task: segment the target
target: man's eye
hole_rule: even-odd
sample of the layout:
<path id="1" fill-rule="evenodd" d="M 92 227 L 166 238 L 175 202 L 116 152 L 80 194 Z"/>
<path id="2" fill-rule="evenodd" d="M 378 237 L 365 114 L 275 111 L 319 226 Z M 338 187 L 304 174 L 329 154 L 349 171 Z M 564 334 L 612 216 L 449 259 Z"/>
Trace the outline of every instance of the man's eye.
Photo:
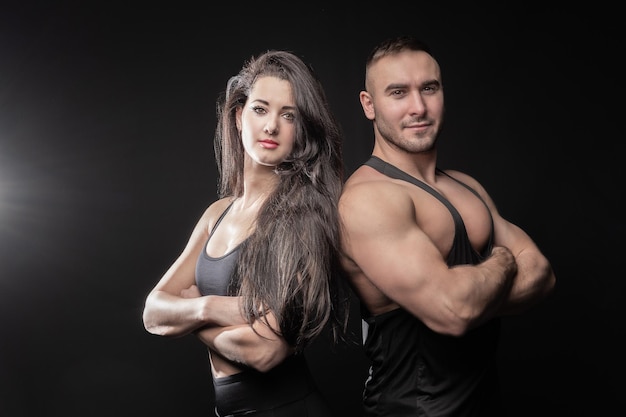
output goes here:
<path id="1" fill-rule="evenodd" d="M 427 93 L 432 94 L 436 93 L 439 89 L 439 86 L 434 84 L 432 85 L 427 85 L 422 88 L 422 92 L 423 91 Z"/>

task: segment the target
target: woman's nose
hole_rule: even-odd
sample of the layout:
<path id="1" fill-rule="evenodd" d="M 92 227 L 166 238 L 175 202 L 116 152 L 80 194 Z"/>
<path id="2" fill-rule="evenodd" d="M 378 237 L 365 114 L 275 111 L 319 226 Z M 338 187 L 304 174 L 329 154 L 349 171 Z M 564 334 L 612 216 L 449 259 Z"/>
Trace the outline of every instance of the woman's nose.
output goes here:
<path id="1" fill-rule="evenodd" d="M 265 126 L 264 128 L 264 132 L 270 135 L 272 135 L 276 133 L 277 127 L 276 123 L 272 121 L 268 121 Z"/>

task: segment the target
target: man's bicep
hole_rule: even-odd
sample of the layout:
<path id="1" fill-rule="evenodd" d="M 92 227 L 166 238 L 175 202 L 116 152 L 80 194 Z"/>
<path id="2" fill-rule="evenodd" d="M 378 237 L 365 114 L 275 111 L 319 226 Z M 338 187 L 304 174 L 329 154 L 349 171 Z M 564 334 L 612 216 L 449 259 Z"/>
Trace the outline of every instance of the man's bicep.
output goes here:
<path id="1" fill-rule="evenodd" d="M 538 250 L 537 246 L 530 236 L 520 227 L 506 220 L 499 216 L 494 218 L 494 244 L 498 246 L 503 246 L 507 248 L 516 256 L 520 253 L 527 250 Z"/>
<path id="2" fill-rule="evenodd" d="M 422 300 L 428 300 L 440 286 L 434 279 L 448 268 L 434 244 L 416 225 L 406 225 L 392 233 L 382 233 L 378 239 L 360 241 L 356 260 L 369 280 L 393 301 L 412 311 L 419 310 Z"/>

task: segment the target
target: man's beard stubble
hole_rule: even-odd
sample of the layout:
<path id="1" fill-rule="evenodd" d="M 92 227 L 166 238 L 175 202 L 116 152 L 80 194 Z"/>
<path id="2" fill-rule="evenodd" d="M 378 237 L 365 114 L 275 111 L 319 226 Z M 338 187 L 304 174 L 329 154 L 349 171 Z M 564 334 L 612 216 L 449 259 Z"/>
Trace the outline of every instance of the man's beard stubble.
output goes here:
<path id="1" fill-rule="evenodd" d="M 427 152 L 431 151 L 435 148 L 441 129 L 434 131 L 431 130 L 424 134 L 418 134 L 408 138 L 401 134 L 397 135 L 390 129 L 386 129 L 384 124 L 382 130 L 380 125 L 378 126 L 378 130 L 381 137 L 391 146 L 407 153 L 413 154 Z"/>

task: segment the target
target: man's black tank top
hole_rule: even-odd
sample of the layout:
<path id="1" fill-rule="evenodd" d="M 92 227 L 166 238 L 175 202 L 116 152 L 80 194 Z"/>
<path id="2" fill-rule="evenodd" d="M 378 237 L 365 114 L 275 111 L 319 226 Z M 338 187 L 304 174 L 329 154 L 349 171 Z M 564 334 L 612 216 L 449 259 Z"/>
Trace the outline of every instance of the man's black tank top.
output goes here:
<path id="1" fill-rule="evenodd" d="M 496 364 L 496 352 L 500 328 L 499 320 L 495 319 L 473 330 L 459 338 L 434 332 L 406 310 L 399 308 L 375 317 L 363 310 L 364 330 L 364 350 L 371 362 L 369 373 L 364 392 L 365 417 L 391 416 L 396 417 L 411 416 L 446 417 L 459 416 L 502 417 L 503 411 L 501 405 Z M 407 181 L 426 191 L 441 202 L 451 213 L 455 226 L 455 238 L 447 260 L 449 266 L 464 264 L 476 264 L 491 252 L 493 241 L 493 219 L 488 243 L 479 254 L 472 248 L 462 219 L 459 213 L 444 197 L 431 187 L 379 158 L 372 156 L 365 164 L 390 177 Z M 451 178 L 467 188 L 485 203 L 472 188 L 448 175 Z"/>

